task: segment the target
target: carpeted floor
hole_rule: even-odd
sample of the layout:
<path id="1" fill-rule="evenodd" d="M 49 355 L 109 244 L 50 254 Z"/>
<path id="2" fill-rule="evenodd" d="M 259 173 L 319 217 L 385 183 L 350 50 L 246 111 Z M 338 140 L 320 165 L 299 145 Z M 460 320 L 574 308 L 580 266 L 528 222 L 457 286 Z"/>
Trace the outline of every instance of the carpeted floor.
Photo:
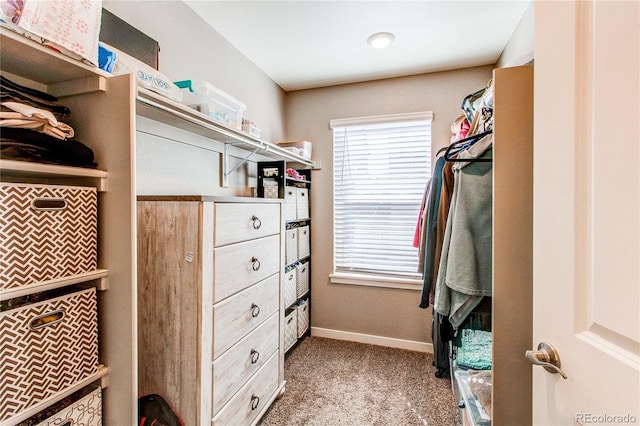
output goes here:
<path id="1" fill-rule="evenodd" d="M 285 363 L 286 389 L 282 397 L 276 400 L 260 422 L 260 426 L 311 425 L 326 426 L 337 425 L 344 426 L 391 425 L 406 426 L 416 425 L 447 426 L 459 424 L 457 409 L 449 380 L 435 377 L 431 354 L 316 337 L 307 337 L 286 356 Z"/>

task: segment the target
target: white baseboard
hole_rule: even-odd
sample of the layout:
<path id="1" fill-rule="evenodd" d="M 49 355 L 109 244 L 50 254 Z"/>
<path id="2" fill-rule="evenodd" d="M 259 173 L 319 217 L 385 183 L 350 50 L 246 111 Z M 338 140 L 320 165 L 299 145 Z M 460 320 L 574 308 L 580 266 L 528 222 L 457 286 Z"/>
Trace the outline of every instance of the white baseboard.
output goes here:
<path id="1" fill-rule="evenodd" d="M 415 351 L 429 353 L 433 353 L 433 345 L 428 343 L 378 336 L 358 333 L 315 327 L 311 327 L 311 336 L 321 337 L 376 345 Z"/>

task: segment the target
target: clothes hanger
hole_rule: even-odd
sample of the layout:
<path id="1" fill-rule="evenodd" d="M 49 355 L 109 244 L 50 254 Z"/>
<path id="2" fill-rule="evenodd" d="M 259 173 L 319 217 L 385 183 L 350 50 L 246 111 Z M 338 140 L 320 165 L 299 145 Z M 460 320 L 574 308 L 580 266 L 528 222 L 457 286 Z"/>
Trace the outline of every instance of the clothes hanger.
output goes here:
<path id="1" fill-rule="evenodd" d="M 493 133 L 492 129 L 486 131 L 473 135 L 457 141 L 453 143 L 447 147 L 444 156 L 445 160 L 449 162 L 490 162 L 493 160 L 489 158 L 481 158 L 459 159 L 452 157 L 461 151 L 468 148 L 477 142 L 485 136 Z"/>

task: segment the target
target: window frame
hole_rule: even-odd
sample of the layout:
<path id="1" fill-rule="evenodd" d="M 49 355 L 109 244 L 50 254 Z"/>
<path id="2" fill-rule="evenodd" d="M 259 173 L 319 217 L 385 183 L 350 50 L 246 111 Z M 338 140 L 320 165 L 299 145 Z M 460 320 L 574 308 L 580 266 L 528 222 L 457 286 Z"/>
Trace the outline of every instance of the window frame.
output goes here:
<path id="1" fill-rule="evenodd" d="M 416 271 L 417 276 L 403 276 L 399 274 L 395 275 L 391 272 L 387 273 L 379 272 L 362 272 L 336 271 L 336 263 L 335 204 L 333 204 L 332 219 L 334 223 L 333 244 L 332 272 L 329 277 L 331 283 L 367 286 L 374 287 L 382 287 L 420 291 L 422 287 L 423 282 L 420 271 Z M 431 136 L 433 113 L 429 111 L 395 114 L 330 120 L 330 127 L 332 131 L 332 148 L 335 161 L 335 129 L 352 126 L 371 125 L 395 122 L 428 121 L 430 131 L 427 150 L 429 157 L 427 183 L 431 177 L 431 155 L 433 144 Z M 332 177 L 333 189 L 332 202 L 335 202 L 335 173 Z"/>

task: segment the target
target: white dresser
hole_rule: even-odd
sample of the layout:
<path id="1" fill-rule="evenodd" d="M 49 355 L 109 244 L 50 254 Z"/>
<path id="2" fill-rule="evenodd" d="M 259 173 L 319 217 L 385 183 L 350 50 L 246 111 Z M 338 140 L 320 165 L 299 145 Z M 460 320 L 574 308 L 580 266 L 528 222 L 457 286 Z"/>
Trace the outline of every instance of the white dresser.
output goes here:
<path id="1" fill-rule="evenodd" d="M 277 200 L 188 196 L 138 197 L 138 336 L 139 394 L 157 393 L 165 398 L 187 425 L 250 425 L 256 423 L 284 388 L 283 311 L 281 292 L 281 272 L 283 268 L 283 238 L 282 203 Z"/>

